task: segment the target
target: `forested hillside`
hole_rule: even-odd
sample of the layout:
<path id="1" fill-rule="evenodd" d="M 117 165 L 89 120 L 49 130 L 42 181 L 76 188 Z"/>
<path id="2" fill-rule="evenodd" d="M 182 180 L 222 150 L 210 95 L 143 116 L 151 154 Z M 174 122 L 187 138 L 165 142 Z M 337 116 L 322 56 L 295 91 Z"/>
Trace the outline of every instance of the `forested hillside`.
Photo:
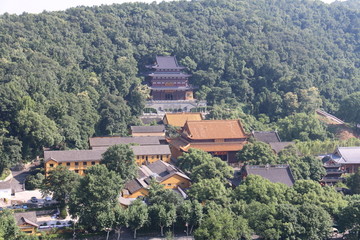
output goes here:
<path id="1" fill-rule="evenodd" d="M 338 3 L 329 6 L 318 0 L 202 0 L 145 4 L 141 3 L 94 7 L 80 7 L 61 12 L 45 12 L 41 14 L 0 15 L 0 141 L 4 159 L 30 158 L 40 153 L 43 147 L 74 148 L 87 148 L 87 138 L 93 135 L 118 134 L 125 135 L 128 124 L 138 124 L 137 118 L 142 111 L 146 94 L 141 85 L 145 65 L 153 62 L 155 55 L 172 54 L 193 74 L 192 83 L 201 87 L 196 96 L 200 99 L 207 99 L 210 105 L 222 104 L 239 107 L 247 114 L 260 118 L 267 118 L 273 122 L 295 113 L 310 112 L 320 106 L 331 112 L 337 112 L 344 98 L 360 89 L 360 12 L 346 4 Z"/>

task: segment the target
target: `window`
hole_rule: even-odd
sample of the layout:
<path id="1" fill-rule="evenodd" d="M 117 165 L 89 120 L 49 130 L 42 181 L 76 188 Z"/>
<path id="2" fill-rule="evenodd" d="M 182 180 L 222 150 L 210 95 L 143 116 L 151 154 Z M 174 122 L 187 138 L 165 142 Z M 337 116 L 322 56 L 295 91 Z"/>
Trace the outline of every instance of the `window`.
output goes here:
<path id="1" fill-rule="evenodd" d="M 173 184 L 170 183 L 166 185 L 170 186 Z"/>
<path id="2" fill-rule="evenodd" d="M 53 166 L 54 168 L 54 164 L 50 164 L 51 169 Z"/>
<path id="3" fill-rule="evenodd" d="M 75 173 L 79 173 L 79 170 L 75 170 Z"/>
<path id="4" fill-rule="evenodd" d="M 70 166 L 70 162 L 68 162 L 67 161 L 66 166 Z"/>
<path id="5" fill-rule="evenodd" d="M 78 166 L 80 164 L 77 162 L 75 162 L 75 166 Z"/>
<path id="6" fill-rule="evenodd" d="M 142 156 L 142 159 L 144 159 L 144 156 Z"/>
<path id="7" fill-rule="evenodd" d="M 160 158 L 160 160 L 163 160 L 163 155 L 161 155 Z"/>
<path id="8" fill-rule="evenodd" d="M 59 163 L 59 165 L 62 165 L 62 163 Z"/>
<path id="9" fill-rule="evenodd" d="M 159 159 L 159 155 L 158 154 L 156 158 Z"/>
<path id="10" fill-rule="evenodd" d="M 92 165 L 95 165 L 95 162 L 91 162 Z"/>
<path id="11" fill-rule="evenodd" d="M 137 156 L 137 159 L 140 159 L 140 156 Z"/>
<path id="12" fill-rule="evenodd" d="M 87 162 L 83 162 L 83 166 L 87 166 Z"/>

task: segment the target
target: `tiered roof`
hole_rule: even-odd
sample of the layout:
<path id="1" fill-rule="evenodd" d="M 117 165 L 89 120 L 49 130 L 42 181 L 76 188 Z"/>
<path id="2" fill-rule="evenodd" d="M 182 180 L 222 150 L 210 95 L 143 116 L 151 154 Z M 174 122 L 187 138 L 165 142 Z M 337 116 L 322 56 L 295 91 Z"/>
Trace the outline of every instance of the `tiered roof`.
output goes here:
<path id="1" fill-rule="evenodd" d="M 156 62 L 155 64 L 146 66 L 147 68 L 158 69 L 179 69 L 177 70 L 185 69 L 185 67 L 179 65 L 175 56 L 156 56 Z"/>

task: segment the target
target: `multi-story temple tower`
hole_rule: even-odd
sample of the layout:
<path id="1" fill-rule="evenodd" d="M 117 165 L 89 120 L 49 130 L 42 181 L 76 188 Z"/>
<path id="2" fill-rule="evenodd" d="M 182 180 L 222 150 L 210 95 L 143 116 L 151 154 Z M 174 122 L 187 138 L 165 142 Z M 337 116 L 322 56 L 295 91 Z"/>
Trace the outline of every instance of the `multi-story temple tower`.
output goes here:
<path id="1" fill-rule="evenodd" d="M 194 100 L 193 96 L 193 92 L 194 88 L 188 83 L 188 79 L 191 75 L 184 72 L 185 67 L 179 65 L 177 61 L 175 56 L 156 56 L 156 64 L 145 66 L 153 71 L 147 75 L 150 79 L 150 84 L 151 94 L 152 100 Z"/>

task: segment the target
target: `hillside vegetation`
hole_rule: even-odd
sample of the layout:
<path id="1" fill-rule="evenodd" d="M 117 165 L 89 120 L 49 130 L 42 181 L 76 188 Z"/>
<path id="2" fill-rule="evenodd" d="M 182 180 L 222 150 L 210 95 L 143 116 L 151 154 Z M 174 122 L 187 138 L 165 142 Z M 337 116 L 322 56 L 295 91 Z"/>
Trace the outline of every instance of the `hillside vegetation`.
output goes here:
<path id="1" fill-rule="evenodd" d="M 94 135 L 117 134 L 126 135 L 128 124 L 136 124 L 144 106 L 145 95 L 142 86 L 144 66 L 154 61 L 155 55 L 176 55 L 179 61 L 193 74 L 192 83 L 200 87 L 196 98 L 208 100 L 209 105 L 222 104 L 239 107 L 248 115 L 252 115 L 264 123 L 280 121 L 282 126 L 286 125 L 286 117 L 295 113 L 310 112 L 319 107 L 335 113 L 345 97 L 360 90 L 360 12 L 347 4 L 337 3 L 329 6 L 318 0 L 203 0 L 197 1 L 181 1 L 146 4 L 142 3 L 92 7 L 80 7 L 61 12 L 44 12 L 40 14 L 0 15 L 0 151 L 6 152 L 8 161 L 12 153 L 18 159 L 20 154 L 26 159 L 41 153 L 43 147 L 72 148 L 86 148 L 88 137 Z"/>

